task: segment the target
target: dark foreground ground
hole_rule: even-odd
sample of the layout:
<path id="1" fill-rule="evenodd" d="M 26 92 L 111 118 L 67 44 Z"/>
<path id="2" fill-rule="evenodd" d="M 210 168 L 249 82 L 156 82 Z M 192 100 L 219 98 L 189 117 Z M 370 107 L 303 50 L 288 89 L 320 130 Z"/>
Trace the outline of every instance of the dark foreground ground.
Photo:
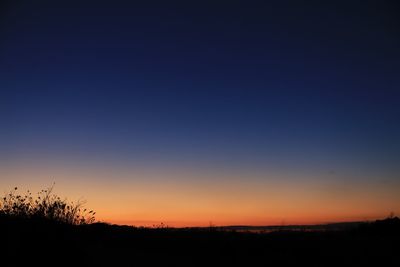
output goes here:
<path id="1" fill-rule="evenodd" d="M 400 219 L 396 218 L 358 225 L 351 229 L 336 231 L 281 231 L 265 234 L 247 233 L 213 229 L 141 229 L 130 227 L 95 224 L 83 226 L 62 225 L 49 222 L 0 218 L 0 266 L 157 266 L 161 267 L 168 266 L 319 266 L 400 266 Z"/>

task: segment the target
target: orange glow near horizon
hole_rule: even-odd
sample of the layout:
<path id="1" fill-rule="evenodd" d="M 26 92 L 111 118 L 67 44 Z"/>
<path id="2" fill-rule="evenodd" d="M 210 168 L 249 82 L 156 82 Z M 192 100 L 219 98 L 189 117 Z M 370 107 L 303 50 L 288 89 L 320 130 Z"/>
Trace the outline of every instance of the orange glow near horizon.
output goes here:
<path id="1" fill-rule="evenodd" d="M 98 220 L 111 223 L 141 226 L 150 226 L 164 224 L 173 227 L 221 225 L 252 225 L 313 224 L 345 221 L 370 220 L 384 217 L 391 212 L 400 213 L 400 201 L 399 186 L 382 183 L 364 182 L 360 183 L 323 179 L 316 179 L 301 177 L 288 178 L 288 174 L 260 174 L 216 172 L 212 173 L 168 170 L 145 171 L 98 169 L 94 171 L 82 168 L 61 168 L 15 167 L 0 168 L 0 189 L 4 192 L 18 185 L 22 192 L 27 189 L 37 191 L 55 182 L 55 193 L 70 200 L 85 199 L 87 207 L 96 211 Z M 281 180 L 278 175 L 287 175 Z M 251 179 L 242 179 L 251 175 Z"/>

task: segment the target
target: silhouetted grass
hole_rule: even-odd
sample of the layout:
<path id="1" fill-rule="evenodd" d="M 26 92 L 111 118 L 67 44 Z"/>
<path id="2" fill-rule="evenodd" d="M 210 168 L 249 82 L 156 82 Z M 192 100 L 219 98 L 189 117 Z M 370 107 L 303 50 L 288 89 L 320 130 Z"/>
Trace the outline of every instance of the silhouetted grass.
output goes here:
<path id="1" fill-rule="evenodd" d="M 8 193 L 1 199 L 0 206 L 0 216 L 4 216 L 22 219 L 46 220 L 73 225 L 89 224 L 95 222 L 95 212 L 91 210 L 89 211 L 82 207 L 84 203 L 80 201 L 76 202 L 69 202 L 65 199 L 61 199 L 60 197 L 53 193 L 53 186 L 39 192 L 34 196 L 29 190 L 24 194 L 18 194 L 18 188 L 16 187 Z"/>

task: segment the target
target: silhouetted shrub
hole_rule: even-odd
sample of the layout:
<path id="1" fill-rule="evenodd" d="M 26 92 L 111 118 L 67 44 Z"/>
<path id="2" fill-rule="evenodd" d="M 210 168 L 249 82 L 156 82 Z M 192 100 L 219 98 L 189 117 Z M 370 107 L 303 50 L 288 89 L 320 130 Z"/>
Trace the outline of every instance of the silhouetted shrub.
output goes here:
<path id="1" fill-rule="evenodd" d="M 38 192 L 36 197 L 32 196 L 32 193 L 28 190 L 25 195 L 22 195 L 17 192 L 18 188 L 16 187 L 2 198 L 0 202 L 0 215 L 19 218 L 34 219 L 43 219 L 63 223 L 75 225 L 89 224 L 95 222 L 95 212 L 83 208 L 84 203 L 80 201 L 76 202 L 69 202 L 65 199 L 63 200 L 52 192 L 53 186 L 45 190 Z"/>

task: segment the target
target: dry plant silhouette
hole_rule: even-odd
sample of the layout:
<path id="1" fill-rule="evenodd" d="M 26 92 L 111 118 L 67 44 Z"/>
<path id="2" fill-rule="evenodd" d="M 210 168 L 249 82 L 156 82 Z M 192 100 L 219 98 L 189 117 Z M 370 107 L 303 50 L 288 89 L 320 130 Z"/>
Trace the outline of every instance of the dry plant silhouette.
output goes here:
<path id="1" fill-rule="evenodd" d="M 74 202 L 70 202 L 66 199 L 62 199 L 53 192 L 54 185 L 46 189 L 39 191 L 35 197 L 29 190 L 24 194 L 18 194 L 18 188 L 16 187 L 8 193 L 1 199 L 0 206 L 0 216 L 24 219 L 32 219 L 45 220 L 74 225 L 81 225 L 95 223 L 95 212 L 92 210 L 88 210 L 83 207 L 85 203 L 81 201 Z"/>

